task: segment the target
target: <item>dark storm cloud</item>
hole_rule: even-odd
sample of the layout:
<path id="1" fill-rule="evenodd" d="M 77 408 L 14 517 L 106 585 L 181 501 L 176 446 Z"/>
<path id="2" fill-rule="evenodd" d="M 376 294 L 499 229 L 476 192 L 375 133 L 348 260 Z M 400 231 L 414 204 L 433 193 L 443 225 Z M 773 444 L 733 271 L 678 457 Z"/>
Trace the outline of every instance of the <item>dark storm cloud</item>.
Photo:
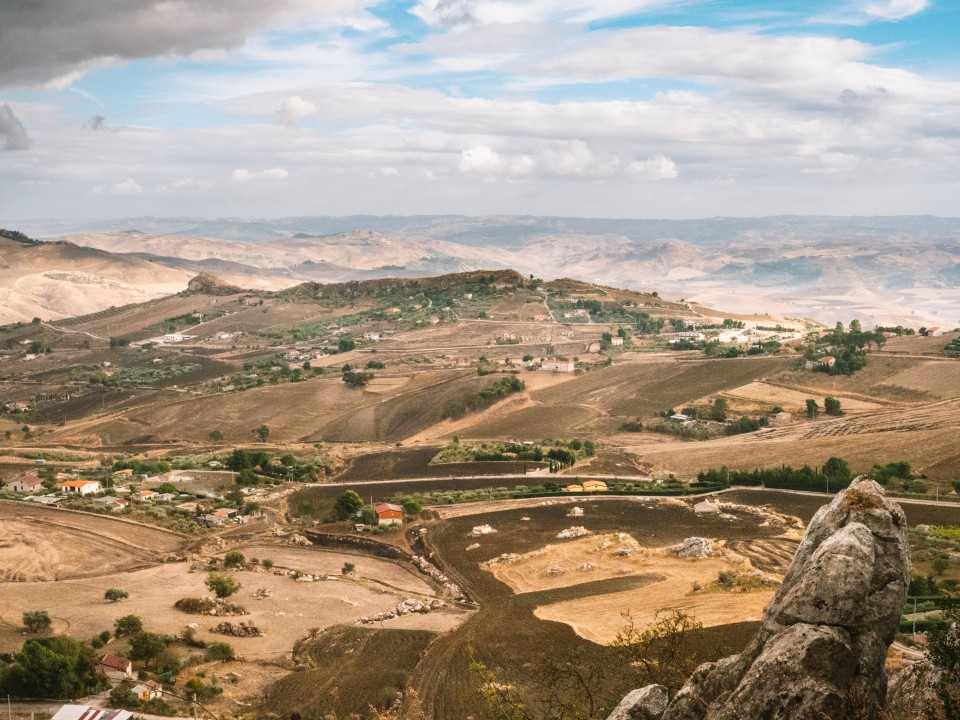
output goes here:
<path id="1" fill-rule="evenodd" d="M 12 151 L 29 149 L 31 145 L 31 141 L 23 125 L 13 112 L 9 105 L 0 105 L 0 139 L 3 151 Z"/>
<path id="2" fill-rule="evenodd" d="M 41 83 L 65 76 L 99 59 L 110 58 L 131 59 L 171 54 L 180 55 L 203 49 L 227 48 L 238 44 L 252 31 L 273 20 L 299 10 L 322 9 L 324 0 L 1 0 L 0 5 L 0 87 Z"/>

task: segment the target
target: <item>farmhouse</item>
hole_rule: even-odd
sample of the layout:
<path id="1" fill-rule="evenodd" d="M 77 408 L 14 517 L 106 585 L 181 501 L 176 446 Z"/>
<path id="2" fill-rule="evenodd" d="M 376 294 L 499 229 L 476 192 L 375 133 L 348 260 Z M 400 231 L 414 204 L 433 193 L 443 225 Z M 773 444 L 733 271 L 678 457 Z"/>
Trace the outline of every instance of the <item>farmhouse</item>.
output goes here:
<path id="1" fill-rule="evenodd" d="M 122 510 L 130 505 L 129 501 L 118 497 L 108 495 L 94 500 L 94 503 L 104 506 L 112 510 Z"/>
<path id="2" fill-rule="evenodd" d="M 939 337 L 943 335 L 943 329 L 935 326 L 926 328 L 926 331 L 922 333 L 924 336 L 931 337 Z"/>
<path id="3" fill-rule="evenodd" d="M 157 499 L 160 493 L 152 490 L 143 490 L 134 495 L 135 499 L 143 501 L 153 501 Z"/>
<path id="4" fill-rule="evenodd" d="M 26 492 L 37 492 L 43 489 L 42 480 L 34 474 L 30 473 L 21 476 L 10 482 L 5 485 L 5 489 L 11 492 L 23 493 Z"/>
<path id="5" fill-rule="evenodd" d="M 402 507 L 398 505 L 390 503 L 380 503 L 375 506 L 375 510 L 377 514 L 379 525 L 397 525 L 402 524 L 404 512 Z"/>
<path id="6" fill-rule="evenodd" d="M 68 704 L 62 706 L 50 720 L 127 720 L 132 717 L 133 713 L 127 710 L 93 708 L 85 705 L 76 705 Z"/>
<path id="7" fill-rule="evenodd" d="M 611 345 L 616 347 L 617 346 L 624 346 L 624 338 L 619 336 L 615 336 L 611 338 Z"/>
<path id="8" fill-rule="evenodd" d="M 820 361 L 820 365 L 829 368 L 833 368 L 836 362 L 836 358 L 831 355 L 825 355 Z"/>
<path id="9" fill-rule="evenodd" d="M 148 681 L 144 683 L 139 683 L 131 688 L 131 692 L 142 702 L 146 702 L 150 700 L 161 698 L 163 692 L 160 686 L 153 682 Z"/>
<path id="10" fill-rule="evenodd" d="M 112 477 L 120 479 L 129 479 L 133 477 L 134 471 L 129 468 L 124 469 L 112 473 Z"/>
<path id="11" fill-rule="evenodd" d="M 575 364 L 573 361 L 551 360 L 543 361 L 542 369 L 547 371 L 558 372 L 571 373 L 575 372 Z"/>
<path id="12" fill-rule="evenodd" d="M 378 332 L 366 332 L 362 334 L 362 339 L 366 341 L 378 342 L 382 335 Z"/>
<path id="13" fill-rule="evenodd" d="M 100 492 L 100 485 L 98 481 L 88 480 L 74 480 L 59 483 L 58 486 L 62 492 L 69 494 L 77 494 L 83 496 Z"/>
<path id="14" fill-rule="evenodd" d="M 97 668 L 105 674 L 109 679 L 116 680 L 121 680 L 134 678 L 131 661 L 112 654 L 106 654 L 98 658 L 97 663 Z"/>

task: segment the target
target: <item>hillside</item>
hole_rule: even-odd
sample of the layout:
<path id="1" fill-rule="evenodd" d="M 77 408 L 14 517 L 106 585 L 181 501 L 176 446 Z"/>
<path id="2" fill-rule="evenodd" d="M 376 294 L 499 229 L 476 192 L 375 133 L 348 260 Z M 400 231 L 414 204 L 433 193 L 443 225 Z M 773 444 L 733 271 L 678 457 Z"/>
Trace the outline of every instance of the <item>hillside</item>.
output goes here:
<path id="1" fill-rule="evenodd" d="M 960 220 L 925 217 L 814 217 L 724 218 L 676 221 L 494 216 L 490 217 L 435 216 L 403 217 L 354 216 L 341 218 L 307 217 L 255 221 L 142 218 L 95 224 L 66 233 L 64 223 L 32 229 L 40 234 L 114 252 L 134 253 L 171 266 L 214 272 L 237 285 L 275 289 L 305 281 L 339 282 L 382 277 L 419 277 L 474 269 L 508 268 L 547 279 L 569 275 L 602 284 L 637 289 L 655 289 L 668 296 L 725 308 L 730 312 L 767 312 L 812 318 L 825 323 L 857 317 L 865 323 L 956 326 L 960 320 Z"/>
<path id="2" fill-rule="evenodd" d="M 126 257 L 66 242 L 28 244 L 0 236 L 0 323 L 27 322 L 36 317 L 46 320 L 53 320 L 168 295 L 183 289 L 191 274 L 139 259 Z"/>

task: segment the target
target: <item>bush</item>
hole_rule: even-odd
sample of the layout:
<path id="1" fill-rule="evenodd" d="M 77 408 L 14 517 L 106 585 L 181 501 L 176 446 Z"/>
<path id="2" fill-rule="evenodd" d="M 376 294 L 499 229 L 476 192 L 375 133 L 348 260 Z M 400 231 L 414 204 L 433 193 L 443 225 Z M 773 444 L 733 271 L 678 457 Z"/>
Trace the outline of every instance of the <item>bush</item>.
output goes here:
<path id="1" fill-rule="evenodd" d="M 263 559 L 261 562 L 262 567 L 269 570 L 273 567 L 274 563 L 271 559 Z"/>
<path id="2" fill-rule="evenodd" d="M 951 563 L 948 557 L 942 556 L 937 556 L 932 563 L 933 570 L 938 575 L 943 575 L 949 568 Z"/>
<path id="3" fill-rule="evenodd" d="M 349 562 L 345 562 L 342 567 L 341 570 L 342 575 L 349 575 L 354 572 L 355 568 L 354 563 Z"/>
<path id="4" fill-rule="evenodd" d="M 93 651 L 84 644 L 66 636 L 58 636 L 28 639 L 12 659 L 12 663 L 3 674 L 3 684 L 5 692 L 19 697 L 68 699 L 86 695 L 93 689 L 97 682 Z"/>
<path id="5" fill-rule="evenodd" d="M 120 589 L 116 588 L 110 588 L 105 592 L 104 597 L 107 601 L 112 602 L 117 602 L 122 599 L 128 598 L 129 597 L 128 593 Z"/>
<path id="6" fill-rule="evenodd" d="M 213 642 L 208 645 L 206 652 L 206 658 L 212 661 L 227 662 L 236 658 L 234 649 L 230 644 L 223 642 Z"/>
<path id="7" fill-rule="evenodd" d="M 35 610 L 33 611 L 25 611 L 22 616 L 22 622 L 29 632 L 38 632 L 46 630 L 51 626 L 51 619 L 47 611 L 43 610 Z"/>
<path id="8" fill-rule="evenodd" d="M 226 598 L 238 591 L 240 586 L 231 576 L 220 573 L 210 572 L 205 582 L 207 588 L 219 598 Z"/>
<path id="9" fill-rule="evenodd" d="M 225 566 L 234 567 L 242 565 L 245 559 L 244 555 L 238 551 L 232 551 L 225 554 L 224 559 Z"/>
<path id="10" fill-rule="evenodd" d="M 142 621 L 138 616 L 132 615 L 126 615 L 116 620 L 115 625 L 114 634 L 118 637 L 135 635 L 143 630 L 143 625 Z"/>

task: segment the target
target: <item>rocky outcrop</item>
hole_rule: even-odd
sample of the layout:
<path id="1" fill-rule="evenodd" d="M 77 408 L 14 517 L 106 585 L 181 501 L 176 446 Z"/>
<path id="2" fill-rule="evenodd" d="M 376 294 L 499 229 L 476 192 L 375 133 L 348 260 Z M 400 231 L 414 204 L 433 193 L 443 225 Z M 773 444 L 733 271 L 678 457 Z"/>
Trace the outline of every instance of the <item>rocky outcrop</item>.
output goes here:
<path id="1" fill-rule="evenodd" d="M 909 556 L 905 517 L 899 506 L 887 499 L 881 487 L 872 481 L 856 481 L 813 517 L 781 586 L 766 609 L 758 632 L 743 653 L 700 666 L 657 720 L 814 720 L 843 717 L 874 718 L 884 705 L 887 688 L 884 667 L 887 650 L 897 630 L 909 580 Z"/>
<path id="2" fill-rule="evenodd" d="M 661 717 L 668 704 L 669 697 L 667 688 L 661 685 L 651 685 L 631 691 L 611 713 L 608 720 L 656 720 Z"/>

